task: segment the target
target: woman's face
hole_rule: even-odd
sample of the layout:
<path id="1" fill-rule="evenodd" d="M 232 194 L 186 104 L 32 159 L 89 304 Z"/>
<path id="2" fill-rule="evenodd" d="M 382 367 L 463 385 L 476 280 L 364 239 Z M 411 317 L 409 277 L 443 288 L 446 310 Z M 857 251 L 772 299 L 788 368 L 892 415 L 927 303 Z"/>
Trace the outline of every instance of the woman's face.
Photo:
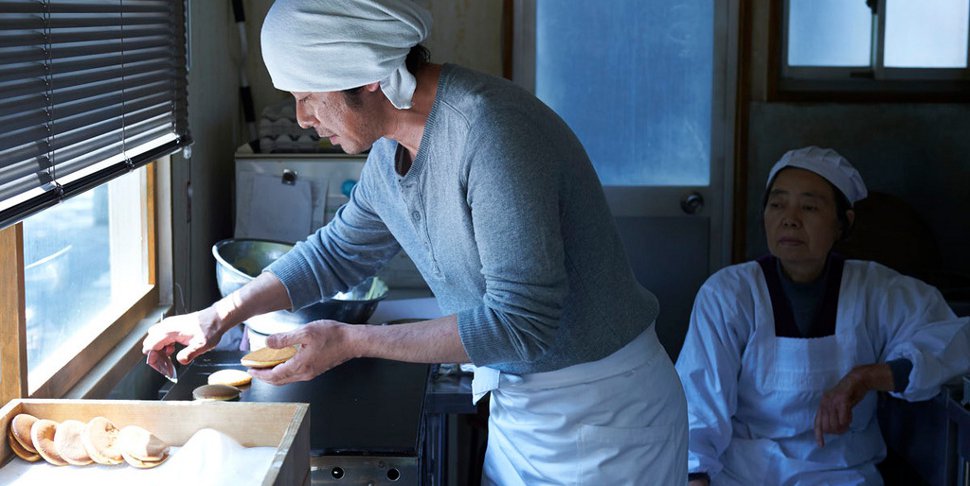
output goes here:
<path id="1" fill-rule="evenodd" d="M 777 174 L 769 192 L 764 212 L 764 223 L 770 252 L 779 259 L 789 275 L 793 275 L 792 269 L 800 269 L 799 274 L 821 273 L 829 253 L 835 242 L 840 238 L 841 230 L 837 214 L 836 198 L 833 187 L 825 179 L 813 172 L 798 168 L 785 168 Z"/>

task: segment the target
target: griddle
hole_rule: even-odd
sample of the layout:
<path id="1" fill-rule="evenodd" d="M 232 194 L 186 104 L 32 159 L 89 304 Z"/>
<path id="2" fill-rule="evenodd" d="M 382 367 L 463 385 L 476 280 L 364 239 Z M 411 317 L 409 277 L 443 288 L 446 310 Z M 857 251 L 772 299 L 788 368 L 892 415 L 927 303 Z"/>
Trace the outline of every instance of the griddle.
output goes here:
<path id="1" fill-rule="evenodd" d="M 239 401 L 264 402 L 298 402 L 310 404 L 311 436 L 310 440 L 311 456 L 338 455 L 362 455 L 417 456 L 420 447 L 423 406 L 430 370 L 430 365 L 362 358 L 351 360 L 309 381 L 275 386 L 254 379 L 250 386 L 243 387 Z M 192 400 L 192 390 L 207 383 L 208 376 L 218 370 L 232 368 L 246 370 L 238 361 L 246 353 L 231 351 L 208 352 L 180 371 L 178 382 L 164 395 L 163 400 Z"/>

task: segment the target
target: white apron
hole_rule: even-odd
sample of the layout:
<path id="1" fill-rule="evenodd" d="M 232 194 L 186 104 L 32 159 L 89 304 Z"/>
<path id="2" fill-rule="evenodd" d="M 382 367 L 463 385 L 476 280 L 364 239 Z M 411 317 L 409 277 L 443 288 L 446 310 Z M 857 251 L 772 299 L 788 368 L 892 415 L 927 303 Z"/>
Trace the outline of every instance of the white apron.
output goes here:
<path id="1" fill-rule="evenodd" d="M 874 417 L 876 393 L 869 393 L 853 410 L 853 419 L 847 432 L 842 435 L 826 435 L 826 447 L 815 447 L 812 423 L 822 394 L 837 383 L 856 363 L 873 361 L 865 346 L 858 346 L 859 338 L 849 337 L 845 326 L 835 335 L 809 339 L 775 337 L 762 328 L 757 331 L 759 343 L 748 348 L 744 361 L 759 363 L 754 373 L 742 373 L 740 388 L 756 390 L 749 394 L 739 393 L 739 402 L 757 401 L 741 408 L 738 419 L 760 430 L 775 430 L 778 437 L 757 439 L 733 438 L 723 457 L 724 470 L 713 482 L 715 486 L 764 484 L 777 485 L 882 485 L 882 480 L 874 463 L 884 455 L 884 446 Z M 797 431 L 802 432 L 793 439 L 787 438 Z"/>
<path id="2" fill-rule="evenodd" d="M 652 327 L 607 358 L 550 372 L 521 375 L 505 374 L 489 368 L 476 368 L 473 386 L 476 401 L 491 390 L 488 444 L 481 484 L 504 486 L 686 484 L 687 434 L 686 402 L 682 387 L 670 360 Z"/>
<path id="3" fill-rule="evenodd" d="M 826 291 L 835 290 L 819 312 L 834 312 L 834 334 L 815 338 L 787 337 L 784 313 L 773 302 L 769 277 L 759 261 L 739 264 L 718 271 L 700 288 L 693 308 L 690 327 L 677 364 L 689 401 L 690 439 L 689 468 L 711 474 L 712 485 L 882 485 L 875 466 L 886 454 L 876 417 L 876 393 L 870 393 L 853 408 L 853 418 L 847 433 L 826 435 L 824 448 L 815 445 L 814 420 L 822 395 L 856 365 L 887 362 L 902 357 L 914 363 L 907 388 L 892 394 L 908 400 L 925 400 L 938 393 L 940 384 L 970 369 L 970 338 L 967 318 L 956 318 L 937 290 L 876 263 L 846 260 L 840 278 L 832 272 Z"/>

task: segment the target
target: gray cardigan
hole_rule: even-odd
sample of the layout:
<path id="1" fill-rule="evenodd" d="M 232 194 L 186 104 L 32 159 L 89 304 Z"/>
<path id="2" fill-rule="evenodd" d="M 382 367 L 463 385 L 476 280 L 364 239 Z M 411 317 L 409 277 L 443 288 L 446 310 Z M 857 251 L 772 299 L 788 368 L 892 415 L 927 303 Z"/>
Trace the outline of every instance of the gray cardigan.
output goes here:
<path id="1" fill-rule="evenodd" d="M 473 363 L 511 373 L 544 372 L 599 359 L 619 349 L 651 325 L 659 312 L 655 296 L 636 284 L 597 176 L 579 140 L 555 113 L 529 93 L 505 80 L 445 64 L 416 159 L 404 177 L 395 172 L 396 141 L 382 138 L 374 144 L 350 200 L 331 221 L 267 269 L 282 281 L 296 309 L 351 287 L 376 271 L 402 248 L 414 261 L 445 312 L 456 315 L 461 341 Z"/>

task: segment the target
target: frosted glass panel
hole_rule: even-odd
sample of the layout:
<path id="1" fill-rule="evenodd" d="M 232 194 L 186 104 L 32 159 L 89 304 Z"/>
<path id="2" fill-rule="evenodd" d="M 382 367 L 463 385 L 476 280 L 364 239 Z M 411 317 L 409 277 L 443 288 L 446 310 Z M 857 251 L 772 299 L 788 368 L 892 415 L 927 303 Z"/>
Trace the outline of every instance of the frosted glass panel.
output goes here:
<path id="1" fill-rule="evenodd" d="M 970 0 L 887 0 L 885 52 L 884 63 L 888 67 L 931 68 L 967 68 L 968 28 L 970 24 Z"/>
<path id="2" fill-rule="evenodd" d="M 604 185 L 629 186 L 704 185 L 709 184 L 712 87 L 713 0 L 612 0 L 607 3 L 584 0 L 538 0 L 536 12 L 536 95 L 561 115 L 582 141 Z"/>
<path id="3" fill-rule="evenodd" d="M 863 0 L 789 0 L 788 35 L 788 66 L 833 66 L 850 67 L 870 66 L 871 46 L 872 12 Z"/>

